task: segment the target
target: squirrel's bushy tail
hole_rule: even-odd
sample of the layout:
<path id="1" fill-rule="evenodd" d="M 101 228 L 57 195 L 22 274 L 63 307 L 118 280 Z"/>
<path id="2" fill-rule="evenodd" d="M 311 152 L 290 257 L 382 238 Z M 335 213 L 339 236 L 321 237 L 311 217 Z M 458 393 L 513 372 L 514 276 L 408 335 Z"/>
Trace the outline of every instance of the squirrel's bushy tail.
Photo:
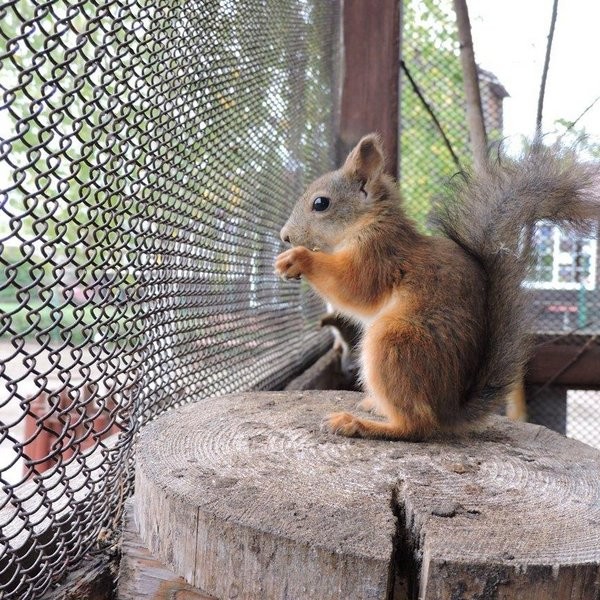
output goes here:
<path id="1" fill-rule="evenodd" d="M 490 159 L 486 167 L 475 175 L 455 178 L 453 194 L 436 206 L 434 219 L 441 230 L 481 263 L 487 275 L 487 347 L 478 376 L 465 403 L 465 410 L 470 420 L 476 420 L 505 398 L 522 374 L 529 354 L 526 334 L 530 320 L 529 295 L 522 287 L 532 265 L 534 255 L 533 240 L 534 224 L 542 220 L 585 233 L 600 219 L 600 170 L 598 166 L 577 161 L 574 152 L 563 148 L 537 146 L 527 152 L 520 160 Z"/>

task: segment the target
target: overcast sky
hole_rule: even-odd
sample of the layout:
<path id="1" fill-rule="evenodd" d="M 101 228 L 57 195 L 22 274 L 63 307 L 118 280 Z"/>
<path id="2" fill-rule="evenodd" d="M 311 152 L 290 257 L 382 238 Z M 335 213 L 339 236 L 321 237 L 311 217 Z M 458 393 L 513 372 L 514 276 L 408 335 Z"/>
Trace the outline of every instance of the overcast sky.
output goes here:
<path id="1" fill-rule="evenodd" d="M 505 135 L 526 134 L 529 138 L 534 131 L 539 89 L 552 8 L 553 0 L 468 0 L 476 57 L 480 66 L 495 73 L 512 97 L 505 99 Z M 555 119 L 575 120 L 600 94 L 600 0 L 560 0 L 545 98 L 543 130 L 547 132 L 553 130 Z M 577 124 L 583 126 L 594 141 L 600 141 L 600 100 Z"/>

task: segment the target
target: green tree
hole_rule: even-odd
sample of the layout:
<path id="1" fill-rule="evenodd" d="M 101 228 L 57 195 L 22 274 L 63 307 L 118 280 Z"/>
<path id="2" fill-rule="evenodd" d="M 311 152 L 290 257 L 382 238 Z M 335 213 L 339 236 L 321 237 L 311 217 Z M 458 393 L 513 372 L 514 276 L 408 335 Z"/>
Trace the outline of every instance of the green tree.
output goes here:
<path id="1" fill-rule="evenodd" d="M 469 166 L 471 162 L 468 131 L 465 118 L 465 104 L 455 18 L 451 0 L 404 0 L 402 57 L 416 83 L 436 116 L 463 168 Z M 443 192 L 448 179 L 459 170 L 437 127 L 403 72 L 401 84 L 400 180 L 402 194 L 409 213 L 417 222 L 421 228 L 426 229 L 426 223 L 433 197 Z"/>

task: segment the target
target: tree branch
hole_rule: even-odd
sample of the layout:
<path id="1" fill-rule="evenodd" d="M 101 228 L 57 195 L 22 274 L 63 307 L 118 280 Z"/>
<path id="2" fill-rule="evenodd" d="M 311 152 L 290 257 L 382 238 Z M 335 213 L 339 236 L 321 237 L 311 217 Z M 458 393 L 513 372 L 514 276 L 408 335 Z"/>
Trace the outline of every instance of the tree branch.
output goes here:
<path id="1" fill-rule="evenodd" d="M 487 158 L 487 139 L 482 108 L 479 80 L 475 59 L 472 39 L 470 22 L 466 0 L 454 0 L 454 4 L 460 45 L 460 54 L 466 100 L 466 115 L 474 161 L 475 169 L 479 170 L 485 163 Z"/>
<path id="2" fill-rule="evenodd" d="M 573 121 L 569 122 L 569 124 L 565 132 L 566 133 L 575 127 L 575 126 L 584 115 L 595 106 L 595 104 L 600 100 L 600 96 L 597 96 L 594 101 L 583 110 L 581 114 Z"/>
<path id="3" fill-rule="evenodd" d="M 536 127 L 534 139 L 535 144 L 541 142 L 542 128 L 543 108 L 547 78 L 551 53 L 557 16 L 558 0 L 554 0 L 547 45 L 543 70 L 538 99 L 538 103 L 536 119 Z"/>
<path id="4" fill-rule="evenodd" d="M 454 162 L 458 169 L 462 171 L 462 167 L 458 157 L 454 151 L 451 144 L 431 106 L 424 97 L 418 85 L 417 85 L 403 59 L 401 62 L 401 68 L 404 72 L 413 90 L 430 116 L 439 132 L 443 140 L 445 145 L 450 153 Z"/>

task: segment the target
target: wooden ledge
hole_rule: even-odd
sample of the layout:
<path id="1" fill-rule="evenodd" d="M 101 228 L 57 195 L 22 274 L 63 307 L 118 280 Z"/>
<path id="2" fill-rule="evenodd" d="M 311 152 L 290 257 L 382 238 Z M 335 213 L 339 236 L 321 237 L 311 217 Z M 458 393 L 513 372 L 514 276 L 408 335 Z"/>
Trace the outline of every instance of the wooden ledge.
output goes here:
<path id="1" fill-rule="evenodd" d="M 320 420 L 328 411 L 353 408 L 362 395 L 350 392 L 309 391 L 238 394 L 205 401 L 172 411 L 143 428 L 138 445 L 134 510 L 141 537 L 152 553 L 192 585 L 216 597 L 267 600 L 271 598 L 343 599 L 460 598 L 597 598 L 600 590 L 600 452 L 535 425 L 517 424 L 496 416 L 488 429 L 464 439 L 425 444 L 347 439 L 320 432 Z"/>

